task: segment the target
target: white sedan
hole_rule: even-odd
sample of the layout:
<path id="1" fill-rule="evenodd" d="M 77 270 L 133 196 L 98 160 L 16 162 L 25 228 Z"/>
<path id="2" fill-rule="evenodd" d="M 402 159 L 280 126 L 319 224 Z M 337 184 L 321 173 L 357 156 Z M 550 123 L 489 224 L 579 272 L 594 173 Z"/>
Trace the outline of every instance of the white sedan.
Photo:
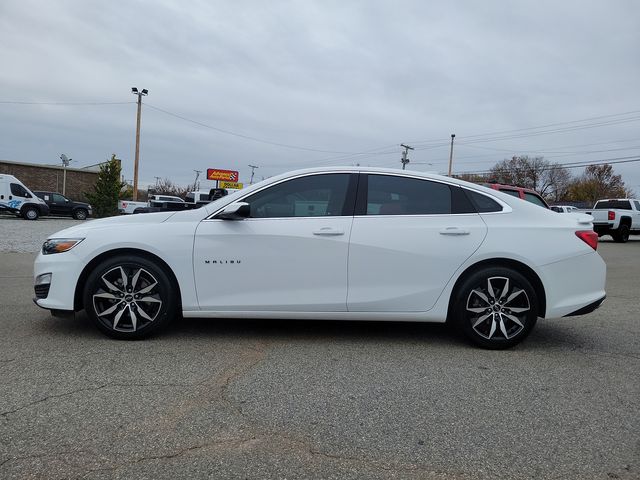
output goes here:
<path id="1" fill-rule="evenodd" d="M 274 177 L 213 202 L 197 210 L 157 213 L 95 220 L 58 232 L 45 242 L 34 266 L 36 304 L 57 314 L 85 309 L 89 318 L 107 335 L 121 339 L 137 339 L 150 335 L 179 317 L 316 319 L 451 322 L 474 343 L 487 348 L 505 348 L 517 344 L 529 334 L 539 317 L 552 318 L 589 313 L 605 299 L 605 264 L 597 252 L 597 238 L 588 215 L 563 216 L 495 190 L 446 177 L 399 170 L 351 167 L 297 171 Z"/>

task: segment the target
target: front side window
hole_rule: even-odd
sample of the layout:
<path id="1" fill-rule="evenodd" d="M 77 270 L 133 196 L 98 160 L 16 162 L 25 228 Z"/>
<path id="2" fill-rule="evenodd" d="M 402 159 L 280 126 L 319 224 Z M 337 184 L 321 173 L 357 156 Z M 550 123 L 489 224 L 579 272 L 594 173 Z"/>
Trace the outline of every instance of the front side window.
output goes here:
<path id="1" fill-rule="evenodd" d="M 634 202 L 636 209 L 636 210 L 640 211 L 640 202 L 638 201 L 634 201 Z"/>
<path id="2" fill-rule="evenodd" d="M 53 200 L 54 202 L 63 203 L 66 201 L 65 197 L 59 194 L 53 194 Z"/>
<path id="3" fill-rule="evenodd" d="M 12 195 L 21 197 L 30 198 L 31 196 L 28 192 L 24 187 L 20 185 L 15 183 L 11 183 L 10 188 Z"/>
<path id="4" fill-rule="evenodd" d="M 351 174 L 346 173 L 342 174 L 326 174 L 306 176 L 286 181 L 260 191 L 243 199 L 250 204 L 250 218 L 314 217 L 319 216 L 337 216 L 350 214 L 347 199 Z"/>
<path id="5" fill-rule="evenodd" d="M 379 175 L 369 174 L 368 179 L 368 187 L 366 215 L 412 215 L 435 214 L 452 214 L 452 196 L 451 189 L 448 185 L 426 180 L 396 176 Z"/>

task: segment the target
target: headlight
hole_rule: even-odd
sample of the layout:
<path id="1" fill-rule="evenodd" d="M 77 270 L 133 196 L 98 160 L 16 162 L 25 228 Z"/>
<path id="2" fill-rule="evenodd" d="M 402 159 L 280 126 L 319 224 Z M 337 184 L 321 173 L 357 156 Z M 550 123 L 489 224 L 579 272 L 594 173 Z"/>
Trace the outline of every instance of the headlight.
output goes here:
<path id="1" fill-rule="evenodd" d="M 55 238 L 53 239 L 49 239 L 43 244 L 42 249 L 42 253 L 46 255 L 51 254 L 60 253 L 68 251 L 85 239 L 83 238 Z"/>

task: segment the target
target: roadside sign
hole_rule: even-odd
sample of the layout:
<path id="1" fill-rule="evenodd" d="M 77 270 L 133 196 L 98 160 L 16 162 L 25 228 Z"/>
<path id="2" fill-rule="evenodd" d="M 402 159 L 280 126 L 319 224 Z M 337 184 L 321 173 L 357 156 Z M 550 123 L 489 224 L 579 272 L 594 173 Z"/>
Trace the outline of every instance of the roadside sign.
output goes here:
<path id="1" fill-rule="evenodd" d="M 243 183 L 232 182 L 224 181 L 220 181 L 219 184 L 219 188 L 240 189 L 244 188 L 243 187 Z"/>
<path id="2" fill-rule="evenodd" d="M 224 181 L 235 182 L 239 179 L 239 175 L 237 171 L 233 171 L 220 169 L 207 169 L 207 179 L 209 180 Z"/>

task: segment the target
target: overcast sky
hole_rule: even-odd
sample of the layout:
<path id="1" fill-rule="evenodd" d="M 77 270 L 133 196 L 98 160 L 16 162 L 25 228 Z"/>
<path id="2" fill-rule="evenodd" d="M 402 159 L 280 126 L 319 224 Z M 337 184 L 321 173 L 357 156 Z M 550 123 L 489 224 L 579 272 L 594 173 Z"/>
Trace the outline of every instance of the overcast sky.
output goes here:
<path id="1" fill-rule="evenodd" d="M 513 155 L 542 155 L 549 160 L 566 163 L 640 157 L 640 2 L 634 1 L 346 1 L 44 1 L 6 0 L 0 1 L 0 141 L 0 159 L 58 165 L 63 152 L 79 167 L 100 162 L 114 153 L 122 159 L 125 179 L 133 179 L 136 104 L 131 86 L 150 90 L 143 102 L 141 145 L 140 187 L 155 183 L 154 177 L 166 177 L 183 186 L 194 180 L 196 170 L 220 168 L 240 171 L 240 181 L 249 182 L 250 164 L 259 166 L 256 179 L 307 166 L 356 164 L 400 168 L 401 142 L 417 147 L 410 155 L 413 170 L 447 172 L 450 134 L 455 132 L 454 172 L 482 171 Z M 614 165 L 628 186 L 640 194 L 640 162 Z M 106 105 L 30 105 L 5 102 L 132 102 Z M 209 126 L 198 125 L 165 112 Z"/>

